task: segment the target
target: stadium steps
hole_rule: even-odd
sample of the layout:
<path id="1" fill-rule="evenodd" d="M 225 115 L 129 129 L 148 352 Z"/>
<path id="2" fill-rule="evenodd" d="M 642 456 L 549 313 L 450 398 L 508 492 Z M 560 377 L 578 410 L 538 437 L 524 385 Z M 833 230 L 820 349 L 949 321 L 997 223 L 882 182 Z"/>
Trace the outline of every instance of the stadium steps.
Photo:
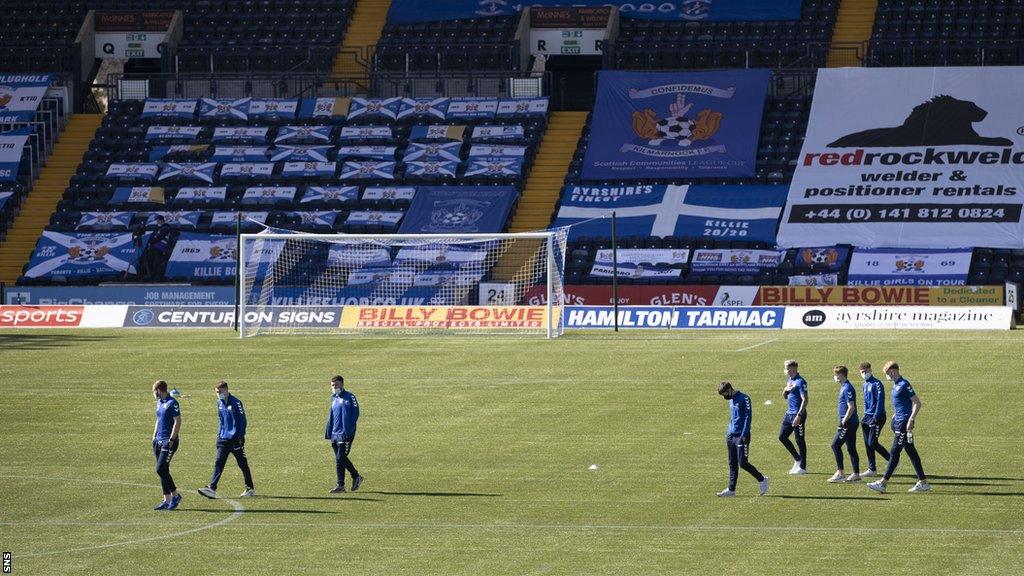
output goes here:
<path id="1" fill-rule="evenodd" d="M 50 218 L 89 146 L 104 117 L 100 114 L 75 114 L 61 135 L 39 178 L 26 198 L 5 239 L 0 245 L 0 283 L 13 284 L 21 274 L 22 267 L 28 260 L 43 229 L 49 224 Z"/>
<path id="2" fill-rule="evenodd" d="M 866 43 L 870 39 L 878 5 L 878 0 L 842 0 L 840 5 L 832 40 L 834 44 Z M 847 50 L 833 48 L 829 53 L 828 62 L 828 67 L 838 67 L 858 65 L 851 58 L 851 53 Z"/>
<path id="3" fill-rule="evenodd" d="M 561 111 L 552 113 L 544 138 L 540 146 L 510 227 L 509 232 L 526 232 L 546 229 L 551 222 L 553 210 L 558 201 L 567 172 L 586 122 L 587 112 Z M 521 298 L 523 291 L 530 287 L 528 279 L 533 270 L 539 247 L 538 242 L 522 241 L 510 245 L 508 249 L 501 257 L 494 271 L 493 278 L 495 282 L 515 282 L 517 286 L 517 297 Z"/>
<path id="4" fill-rule="evenodd" d="M 332 77 L 357 78 L 366 86 L 367 76 L 367 65 L 358 60 L 367 58 L 372 55 L 367 51 L 367 47 L 375 46 L 380 39 L 390 6 L 390 0 L 357 0 L 354 12 L 341 47 L 333 62 Z"/>

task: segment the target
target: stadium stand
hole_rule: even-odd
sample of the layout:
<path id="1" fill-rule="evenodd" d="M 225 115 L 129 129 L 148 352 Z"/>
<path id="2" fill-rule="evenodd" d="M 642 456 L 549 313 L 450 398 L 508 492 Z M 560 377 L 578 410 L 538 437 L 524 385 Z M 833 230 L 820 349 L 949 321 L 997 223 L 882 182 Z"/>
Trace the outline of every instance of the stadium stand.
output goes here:
<path id="1" fill-rule="evenodd" d="M 513 70 L 519 68 L 518 49 L 514 41 L 519 18 L 508 16 L 498 17 L 468 19 L 409 24 L 389 24 L 385 26 L 374 56 L 374 67 L 380 70 L 427 71 L 457 70 Z"/>

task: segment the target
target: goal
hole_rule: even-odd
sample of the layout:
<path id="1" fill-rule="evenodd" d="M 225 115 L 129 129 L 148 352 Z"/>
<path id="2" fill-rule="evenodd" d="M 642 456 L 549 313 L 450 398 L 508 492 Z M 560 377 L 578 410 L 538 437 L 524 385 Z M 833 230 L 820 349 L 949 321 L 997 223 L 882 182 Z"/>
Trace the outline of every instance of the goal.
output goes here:
<path id="1" fill-rule="evenodd" d="M 239 333 L 241 337 L 278 333 L 380 333 L 403 334 L 443 333 L 530 334 L 555 338 L 563 333 L 564 275 L 567 228 L 540 232 L 489 234 L 310 234 L 271 230 L 256 234 L 241 234 L 239 246 Z"/>

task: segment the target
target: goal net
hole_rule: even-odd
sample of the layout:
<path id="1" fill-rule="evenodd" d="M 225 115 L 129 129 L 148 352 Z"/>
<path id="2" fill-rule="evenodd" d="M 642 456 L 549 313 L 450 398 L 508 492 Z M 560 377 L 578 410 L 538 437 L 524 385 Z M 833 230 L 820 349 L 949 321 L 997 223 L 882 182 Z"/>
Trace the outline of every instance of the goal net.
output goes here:
<path id="1" fill-rule="evenodd" d="M 276 333 L 440 333 L 534 334 L 553 338 L 562 334 L 563 283 L 567 230 L 557 230 L 527 233 L 444 235 L 400 235 L 310 234 L 275 231 L 240 235 L 240 297 L 239 332 L 242 337 Z"/>

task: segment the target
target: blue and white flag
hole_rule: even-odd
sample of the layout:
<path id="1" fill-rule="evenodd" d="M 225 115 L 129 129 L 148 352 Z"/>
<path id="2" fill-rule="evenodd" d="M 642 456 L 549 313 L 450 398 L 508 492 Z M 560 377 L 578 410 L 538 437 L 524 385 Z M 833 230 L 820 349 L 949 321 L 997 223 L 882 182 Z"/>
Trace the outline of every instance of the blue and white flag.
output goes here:
<path id="1" fill-rule="evenodd" d="M 395 172 L 396 162 L 377 162 L 369 161 L 363 162 L 349 161 L 344 163 L 341 172 L 340 179 L 345 180 L 353 180 L 382 179 L 393 180 L 395 177 L 394 170 Z"/>
<path id="2" fill-rule="evenodd" d="M 327 211 L 294 211 L 286 212 L 287 215 L 300 218 L 300 224 L 304 226 L 320 226 L 333 227 L 335 222 L 341 211 L 333 210 Z"/>
<path id="3" fill-rule="evenodd" d="M 426 244 L 418 246 L 407 246 L 400 249 L 395 258 L 395 266 L 438 267 L 451 268 L 478 267 L 483 265 L 488 255 L 488 250 L 477 247 L 468 247 L 455 245 L 435 244 Z"/>
<path id="4" fill-rule="evenodd" d="M 452 161 L 457 163 L 460 162 L 460 154 L 462 146 L 462 142 L 434 143 L 422 143 L 412 142 L 408 145 L 403 159 L 405 162 L 429 160 L 437 161 L 442 160 Z"/>
<path id="5" fill-rule="evenodd" d="M 523 165 L 523 158 L 499 157 L 476 157 L 471 159 L 465 173 L 465 176 L 506 177 L 518 177 L 522 175 Z"/>
<path id="6" fill-rule="evenodd" d="M 143 109 L 141 114 L 141 118 L 159 117 L 171 117 L 191 119 L 195 116 L 198 102 L 194 99 L 158 99 L 150 98 L 145 101 Z"/>
<path id="7" fill-rule="evenodd" d="M 417 192 L 400 231 L 404 233 L 483 233 L 500 232 L 504 230 L 512 208 L 518 196 L 517 190 L 511 186 L 423 186 L 417 188 Z"/>
<path id="8" fill-rule="evenodd" d="M 250 102 L 248 111 L 249 117 L 270 121 L 291 120 L 295 119 L 299 104 L 299 99 L 269 99 L 253 98 Z"/>
<path id="9" fill-rule="evenodd" d="M 483 125 L 474 127 L 471 134 L 471 141 L 478 142 L 498 141 L 500 142 L 521 140 L 525 138 L 525 128 L 520 125 L 513 125 L 509 126 L 503 125 Z"/>
<path id="10" fill-rule="evenodd" d="M 354 203 L 358 201 L 359 189 L 357 186 L 311 186 L 306 189 L 300 203 L 321 202 L 334 202 L 343 203 L 347 202 Z"/>
<path id="11" fill-rule="evenodd" d="M 393 129 L 389 126 L 346 126 L 341 128 L 340 139 L 344 141 L 353 141 L 360 142 L 386 140 L 390 141 L 394 139 Z"/>
<path id="12" fill-rule="evenodd" d="M 236 146 L 215 146 L 213 154 L 210 159 L 216 162 L 266 162 L 269 148 L 265 146 L 258 147 Z"/>
<path id="13" fill-rule="evenodd" d="M 350 105 L 350 98 L 344 97 L 321 97 L 321 98 L 302 99 L 299 113 L 299 117 L 303 119 L 309 119 L 316 118 L 339 121 L 346 119 L 349 113 Z"/>
<path id="14" fill-rule="evenodd" d="M 227 192 L 227 187 L 221 186 L 219 187 L 181 187 L 172 200 L 172 204 L 177 203 L 220 203 L 226 200 Z"/>
<path id="15" fill-rule="evenodd" d="M 590 272 L 591 277 L 611 277 L 617 274 L 618 278 L 627 279 L 679 279 L 682 273 L 682 269 L 663 264 L 627 263 L 619 263 L 616 267 L 609 263 L 595 261 Z"/>
<path id="16" fill-rule="evenodd" d="M 255 127 L 243 126 L 241 127 L 218 127 L 214 129 L 211 141 L 215 143 L 222 142 L 261 143 L 266 143 L 268 140 L 269 127 Z"/>
<path id="17" fill-rule="evenodd" d="M 326 178 L 333 177 L 336 171 L 337 166 L 337 162 L 287 162 L 283 164 L 282 175 L 286 177 L 311 177 Z"/>
<path id="18" fill-rule="evenodd" d="M 7 181 L 16 181 L 18 174 L 22 155 L 26 144 L 32 132 L 32 128 L 20 128 L 0 133 L 0 182 Z"/>
<path id="19" fill-rule="evenodd" d="M 349 109 L 348 116 L 348 120 L 376 118 L 379 119 L 383 118 L 392 120 L 396 119 L 403 100 L 396 97 L 394 98 L 352 98 Z"/>
<path id="20" fill-rule="evenodd" d="M 105 177 L 126 180 L 134 180 L 151 181 L 156 177 L 160 166 L 156 163 L 113 163 L 108 168 Z"/>
<path id="21" fill-rule="evenodd" d="M 332 146 L 322 145 L 277 145 L 271 152 L 271 160 L 275 162 L 284 161 L 302 161 L 325 162 L 329 161 L 328 156 Z"/>
<path id="22" fill-rule="evenodd" d="M 6 203 L 8 202 L 13 195 L 13 192 L 0 192 L 0 214 L 2 214 Z"/>
<path id="23" fill-rule="evenodd" d="M 296 143 L 307 142 L 329 142 L 332 129 L 330 126 L 283 126 L 279 130 L 274 140 L 275 143 L 290 142 Z"/>
<path id="24" fill-rule="evenodd" d="M 82 212 L 76 228 L 80 230 L 87 227 L 92 230 L 96 231 L 103 230 L 128 230 L 135 215 L 135 212 Z"/>
<path id="25" fill-rule="evenodd" d="M 682 270 L 681 266 L 689 261 L 689 249 L 640 249 L 619 249 L 613 259 L 613 252 L 609 249 L 598 250 L 595 259 L 590 275 L 607 277 L 613 276 L 616 269 L 620 278 L 680 278 Z"/>
<path id="26" fill-rule="evenodd" d="M 464 125 L 441 125 L 425 126 L 419 125 L 412 127 L 410 134 L 410 140 L 414 142 L 419 141 L 425 142 L 436 141 L 460 142 L 464 139 L 466 128 Z"/>
<path id="27" fill-rule="evenodd" d="M 696 275 L 749 275 L 758 273 L 762 269 L 775 269 L 785 256 L 786 251 L 756 250 L 704 249 L 696 249 L 693 254 L 691 261 L 691 274 Z"/>
<path id="28" fill-rule="evenodd" d="M 292 204 L 297 193 L 297 187 L 291 186 L 256 186 L 246 188 L 241 199 L 241 203 L 246 204 L 275 204 L 279 203 Z"/>
<path id="29" fill-rule="evenodd" d="M 412 200 L 416 192 L 416 187 L 410 186 L 390 186 L 388 187 L 368 187 L 363 191 L 362 200 Z"/>
<path id="30" fill-rule="evenodd" d="M 363 245 L 331 244 L 328 255 L 328 266 L 342 266 L 348 268 L 365 268 L 391 267 L 390 251 L 386 248 Z"/>
<path id="31" fill-rule="evenodd" d="M 498 105 L 498 100 L 493 98 L 453 98 L 448 105 L 447 118 L 452 120 L 473 119 L 493 119 L 497 113 Z"/>
<path id="32" fill-rule="evenodd" d="M 396 227 L 406 213 L 399 211 L 354 211 L 350 212 L 345 222 L 348 225 L 380 225 L 388 227 Z"/>
<path id="33" fill-rule="evenodd" d="M 161 187 L 116 187 L 110 201 L 112 205 L 135 203 L 152 203 L 163 204 L 165 201 L 165 190 Z"/>
<path id="34" fill-rule="evenodd" d="M 200 117 L 207 118 L 229 118 L 243 120 L 248 120 L 251 98 L 246 98 L 237 99 L 220 99 L 202 98 L 200 101 Z"/>
<path id="35" fill-rule="evenodd" d="M 211 225 L 218 225 L 222 226 L 228 224 L 235 224 L 238 212 L 232 211 L 217 211 L 212 213 L 211 221 Z M 270 213 L 266 211 L 248 211 L 246 212 L 241 212 L 243 225 L 248 221 L 252 221 L 264 225 Z"/>
<path id="36" fill-rule="evenodd" d="M 450 99 L 446 97 L 438 98 L 402 98 L 401 105 L 398 115 L 399 119 L 418 117 L 427 117 L 440 120 L 445 120 L 449 105 Z"/>
<path id="37" fill-rule="evenodd" d="M 134 273 L 143 248 L 134 244 L 132 233 L 92 233 L 84 232 L 64 233 L 44 231 L 39 239 L 24 275 L 29 278 L 52 277 L 83 277 L 115 274 L 123 272 Z M 142 236 L 141 246 L 145 245 L 149 235 Z"/>
<path id="38" fill-rule="evenodd" d="M 470 147 L 469 156 L 471 159 L 475 157 L 525 158 L 527 147 L 515 145 L 510 146 L 487 144 L 475 144 Z"/>
<path id="39" fill-rule="evenodd" d="M 710 177 L 745 177 L 754 175 L 761 121 L 770 74 L 769 70 L 735 70 L 715 72 L 641 72 L 603 71 L 599 73 L 598 93 L 582 173 L 587 180 Z"/>
<path id="40" fill-rule="evenodd" d="M 145 225 L 148 229 L 157 227 L 156 220 L 157 216 L 163 216 L 167 224 L 181 228 L 196 228 L 203 213 L 200 211 L 159 211 L 159 212 L 150 212 Z"/>
<path id="41" fill-rule="evenodd" d="M 273 176 L 275 164 L 270 162 L 249 162 L 245 163 L 226 163 L 222 165 L 220 174 L 222 178 L 237 179 L 267 179 Z"/>
<path id="42" fill-rule="evenodd" d="M 412 161 L 406 163 L 406 175 L 411 176 L 432 178 L 433 177 L 443 177 L 454 178 L 458 169 L 458 162 L 446 160 L 427 160 L 423 161 Z"/>
<path id="43" fill-rule="evenodd" d="M 51 74 L 9 74 L 0 76 L 0 124 L 31 121 L 44 98 L 53 78 Z"/>
<path id="44" fill-rule="evenodd" d="M 181 232 L 167 264 L 166 273 L 167 277 L 202 278 L 234 278 L 237 270 L 237 240 L 236 236 Z"/>
<path id="45" fill-rule="evenodd" d="M 148 128 L 145 137 L 146 140 L 173 140 L 196 141 L 203 128 L 196 126 L 169 126 L 153 125 Z"/>
<path id="46" fill-rule="evenodd" d="M 205 163 L 166 163 L 160 173 L 159 180 L 162 181 L 171 179 L 190 180 L 195 180 L 209 183 L 213 183 L 217 163 L 211 162 Z"/>
<path id="47" fill-rule="evenodd" d="M 787 194 L 787 186 L 674 186 L 635 185 L 631 186 L 577 186 L 564 188 L 554 227 L 571 226 L 569 238 L 574 239 L 580 236 L 611 237 L 611 211 L 616 211 L 619 236 L 675 236 L 695 238 L 728 239 L 774 243 L 778 220 Z"/>
<path id="48" fill-rule="evenodd" d="M 507 117 L 528 116 L 546 116 L 548 111 L 549 101 L 547 97 L 536 98 L 500 99 L 496 113 L 497 118 Z"/>
<path id="49" fill-rule="evenodd" d="M 202 154 L 208 150 L 209 146 L 202 144 L 179 144 L 175 145 L 169 145 L 155 146 L 150 149 L 149 158 L 150 162 L 156 162 L 168 156 Z"/>
<path id="50" fill-rule="evenodd" d="M 849 249 L 845 247 L 821 247 L 817 248 L 802 248 L 797 251 L 795 264 L 799 267 L 826 266 L 829 271 L 837 272 L 844 268 L 849 253 Z"/>
<path id="51" fill-rule="evenodd" d="M 349 159 L 370 160 L 387 161 L 394 160 L 397 150 L 397 146 L 374 146 L 359 145 L 355 146 L 341 146 L 338 150 L 337 158 L 340 162 Z"/>
<path id="52" fill-rule="evenodd" d="M 973 254 L 973 250 L 969 248 L 953 250 L 937 249 L 870 249 L 856 248 L 851 259 L 847 284 L 851 285 L 908 286 L 953 286 L 966 284 Z"/>

